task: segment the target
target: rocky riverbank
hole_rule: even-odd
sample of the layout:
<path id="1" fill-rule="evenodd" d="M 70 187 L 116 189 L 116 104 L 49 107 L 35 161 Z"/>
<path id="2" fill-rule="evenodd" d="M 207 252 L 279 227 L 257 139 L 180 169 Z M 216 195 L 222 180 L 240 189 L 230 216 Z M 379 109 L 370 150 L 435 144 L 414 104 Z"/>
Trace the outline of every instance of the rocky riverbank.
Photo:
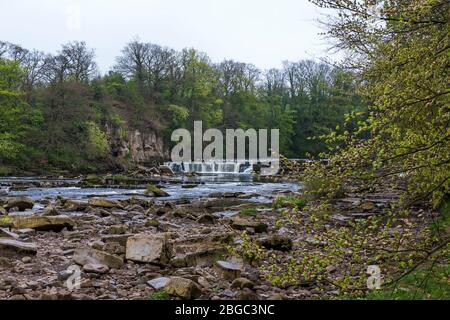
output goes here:
<path id="1" fill-rule="evenodd" d="M 253 202 L 251 198 L 259 195 L 245 192 L 215 192 L 202 198 L 166 200 L 168 193 L 151 184 L 143 195 L 116 200 L 99 197 L 79 200 L 61 197 L 36 200 L 43 208 L 23 216 L 22 211 L 36 207 L 35 200 L 27 197 L 5 197 L 0 202 L 0 299 L 252 299 L 316 299 L 338 295 L 335 287 L 306 282 L 293 285 L 274 286 L 260 267 L 268 261 L 257 263 L 236 256 L 249 238 L 267 253 L 272 253 L 280 261 L 288 261 L 297 250 L 321 250 L 324 245 L 313 238 L 306 225 L 284 223 L 290 218 L 282 213 L 303 206 L 298 190 L 286 190 L 273 194 L 274 204 Z M 351 193 L 336 201 L 328 228 L 338 227 L 355 220 L 382 214 L 398 196 L 394 191 L 368 193 L 363 197 Z M 329 265 L 326 272 L 340 274 L 339 266 Z M 417 220 L 426 216 L 420 210 Z M 197 188 L 194 183 L 185 188 Z"/>

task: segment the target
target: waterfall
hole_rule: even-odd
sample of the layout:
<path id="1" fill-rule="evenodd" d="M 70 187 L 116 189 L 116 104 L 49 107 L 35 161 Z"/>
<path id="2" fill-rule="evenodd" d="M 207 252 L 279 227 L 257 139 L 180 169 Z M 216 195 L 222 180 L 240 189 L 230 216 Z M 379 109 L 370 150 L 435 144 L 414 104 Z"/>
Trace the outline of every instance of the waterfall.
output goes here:
<path id="1" fill-rule="evenodd" d="M 208 161 L 204 162 L 169 162 L 164 164 L 168 166 L 175 172 L 180 173 L 184 173 L 195 172 L 201 174 L 251 174 L 253 171 L 253 167 L 252 163 L 248 162 L 230 161 Z"/>

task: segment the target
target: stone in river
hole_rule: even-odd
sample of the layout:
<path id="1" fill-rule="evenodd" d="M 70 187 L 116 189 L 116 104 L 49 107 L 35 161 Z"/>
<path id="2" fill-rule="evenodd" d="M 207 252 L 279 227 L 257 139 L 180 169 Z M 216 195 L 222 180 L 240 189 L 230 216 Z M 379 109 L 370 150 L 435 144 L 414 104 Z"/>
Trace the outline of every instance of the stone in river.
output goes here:
<path id="1" fill-rule="evenodd" d="M 226 280 L 231 280 L 231 281 L 239 277 L 240 277 L 243 268 L 242 264 L 233 262 L 223 261 L 217 261 L 216 263 L 216 267 L 221 277 Z"/>
<path id="2" fill-rule="evenodd" d="M 33 229 L 39 231 L 52 231 L 59 232 L 66 228 L 69 230 L 72 230 L 75 224 L 73 220 L 67 216 L 59 215 L 61 216 L 38 216 L 34 215 L 34 216 L 19 217 L 15 217 L 13 225 L 15 229 Z"/>
<path id="3" fill-rule="evenodd" d="M 169 283 L 170 279 L 171 278 L 165 277 L 158 277 L 160 278 L 156 278 L 149 281 L 147 281 L 147 284 L 154 288 L 155 290 L 159 290 L 162 289 Z"/>
<path id="4" fill-rule="evenodd" d="M 6 215 L 9 213 L 5 210 L 7 209 L 4 209 L 1 205 L 0 207 L 0 215 Z"/>
<path id="5" fill-rule="evenodd" d="M 123 263 L 123 259 L 117 256 L 110 254 L 106 252 L 86 247 L 87 248 L 77 248 L 74 253 L 73 259 L 75 263 L 83 266 L 87 264 L 96 264 L 105 265 L 110 268 L 118 268 L 122 267 Z"/>
<path id="6" fill-rule="evenodd" d="M 37 247 L 34 243 L 24 242 L 12 239 L 0 238 L 0 256 L 8 256 L 16 254 L 30 254 L 35 255 L 37 252 Z"/>
<path id="7" fill-rule="evenodd" d="M 150 184 L 151 185 L 147 185 L 146 189 L 143 193 L 149 196 L 160 197 L 168 197 L 169 195 L 168 193 L 155 186 Z"/>
<path id="8" fill-rule="evenodd" d="M 126 246 L 126 259 L 138 262 L 145 262 L 149 263 L 153 262 L 162 263 L 167 263 L 170 259 L 172 255 L 172 249 L 166 234 L 139 234 L 128 238 Z"/>
<path id="9" fill-rule="evenodd" d="M 34 200 L 29 197 L 17 197 L 15 198 L 9 198 L 4 208 L 9 211 L 12 208 L 18 208 L 20 212 L 21 211 L 25 211 L 27 209 L 32 209 L 34 205 Z"/>

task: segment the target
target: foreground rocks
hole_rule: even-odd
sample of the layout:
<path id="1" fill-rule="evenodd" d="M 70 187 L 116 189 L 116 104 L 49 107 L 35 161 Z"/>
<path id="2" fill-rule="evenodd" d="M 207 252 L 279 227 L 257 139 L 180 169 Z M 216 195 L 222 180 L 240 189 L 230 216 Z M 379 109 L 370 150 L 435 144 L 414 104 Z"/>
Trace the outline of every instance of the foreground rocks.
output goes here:
<path id="1" fill-rule="evenodd" d="M 123 259 L 117 256 L 98 250 L 90 248 L 79 248 L 75 250 L 73 258 L 74 262 L 82 266 L 88 265 L 93 268 L 100 266 L 106 266 L 110 268 L 121 268 L 124 263 Z"/>
<path id="2" fill-rule="evenodd" d="M 11 256 L 15 254 L 28 254 L 35 255 L 37 252 L 37 247 L 36 245 L 32 243 L 24 242 L 12 239 L 0 238 L 0 257 L 3 256 Z"/>
<path id="3" fill-rule="evenodd" d="M 283 218 L 278 210 L 249 201 L 252 195 L 235 192 L 216 193 L 197 199 L 165 199 L 168 193 L 160 193 L 161 189 L 153 185 L 147 195 L 130 195 L 128 199 L 112 200 L 93 195 L 87 201 L 61 198 L 36 200 L 40 207 L 34 215 L 21 216 L 21 213 L 0 216 L 0 260 L 0 299 L 146 299 L 166 297 L 173 299 L 211 299 L 216 300 L 239 299 L 313 299 L 321 297 L 334 297 L 333 289 L 325 285 L 325 293 L 314 283 L 278 287 L 269 282 L 265 273 L 256 267 L 256 262 L 236 257 L 235 252 L 241 249 L 244 241 L 249 238 L 259 247 L 276 256 L 279 261 L 289 261 L 297 250 L 320 250 L 327 244 L 316 241 L 308 235 L 304 225 L 278 224 Z M 336 201 L 335 215 L 341 215 L 344 222 L 370 215 L 380 214 L 380 210 L 388 205 L 386 193 L 362 198 L 350 195 Z M 68 289 L 67 282 L 75 270 L 79 270 L 81 278 L 81 288 L 72 291 Z M 339 275 L 340 269 L 330 265 L 326 272 Z"/>
<path id="4" fill-rule="evenodd" d="M 172 249 L 168 241 L 168 236 L 165 234 L 159 234 L 155 235 L 147 234 L 142 234 L 140 235 L 136 235 L 127 239 L 126 250 L 126 259 L 138 262 L 154 262 L 167 263 L 170 259 L 172 255 Z"/>

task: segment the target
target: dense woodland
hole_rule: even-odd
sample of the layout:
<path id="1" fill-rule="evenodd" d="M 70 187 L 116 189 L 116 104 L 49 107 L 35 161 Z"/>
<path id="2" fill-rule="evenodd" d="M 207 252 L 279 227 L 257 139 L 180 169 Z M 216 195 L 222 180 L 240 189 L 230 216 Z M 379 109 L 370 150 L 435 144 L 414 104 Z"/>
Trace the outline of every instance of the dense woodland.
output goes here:
<path id="1" fill-rule="evenodd" d="M 194 120 L 202 120 L 205 127 L 224 128 L 280 128 L 281 152 L 290 157 L 316 156 L 325 149 L 325 143 L 316 139 L 321 135 L 329 133 L 343 122 L 347 113 L 365 111 L 363 100 L 356 93 L 356 76 L 351 72 L 315 61 L 283 62 L 283 69 L 260 70 L 253 65 L 229 60 L 213 64 L 206 54 L 192 49 L 176 50 L 135 40 L 125 45 L 113 69 L 101 76 L 96 64 L 95 51 L 82 42 L 65 43 L 55 55 L 26 49 L 12 43 L 0 42 L 0 163 L 5 167 L 12 164 L 20 169 L 31 169 L 36 166 L 77 171 L 93 171 L 107 168 L 114 158 L 111 154 L 107 125 L 119 127 L 124 136 L 130 129 L 154 130 L 164 137 L 165 148 L 169 149 L 171 131 L 176 128 L 192 128 Z"/>

